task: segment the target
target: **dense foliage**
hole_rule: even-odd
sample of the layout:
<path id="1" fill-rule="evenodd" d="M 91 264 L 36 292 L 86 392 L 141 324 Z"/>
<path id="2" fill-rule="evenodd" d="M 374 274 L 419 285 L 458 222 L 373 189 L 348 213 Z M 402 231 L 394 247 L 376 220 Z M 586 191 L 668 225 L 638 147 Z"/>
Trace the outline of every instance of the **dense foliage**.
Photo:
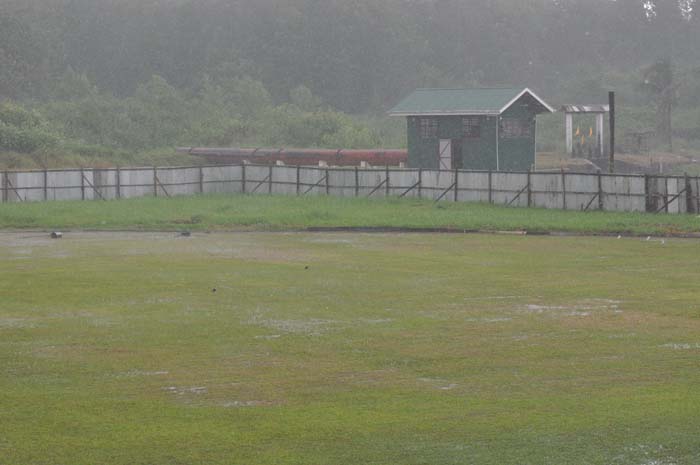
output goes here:
<path id="1" fill-rule="evenodd" d="M 394 146 L 402 144 L 400 122 L 389 123 L 368 115 L 381 115 L 411 89 L 427 86 L 529 86 L 555 103 L 600 103 L 608 89 L 616 89 L 629 117 L 623 128 L 666 130 L 670 119 L 682 149 L 698 142 L 700 121 L 700 23 L 691 0 L 172 0 L 3 0 L 0 4 L 0 100 L 12 100 L 41 113 L 52 130 L 30 143 L 25 129 L 2 125 L 4 148 L 23 151 L 56 143 L 50 135 L 60 134 L 64 143 L 91 144 L 134 151 L 173 145 L 264 145 L 268 144 L 339 147 Z M 644 86 L 650 68 L 661 59 L 673 67 L 672 93 Z M 548 149 L 558 149 L 559 123 L 544 124 L 542 141 Z"/>

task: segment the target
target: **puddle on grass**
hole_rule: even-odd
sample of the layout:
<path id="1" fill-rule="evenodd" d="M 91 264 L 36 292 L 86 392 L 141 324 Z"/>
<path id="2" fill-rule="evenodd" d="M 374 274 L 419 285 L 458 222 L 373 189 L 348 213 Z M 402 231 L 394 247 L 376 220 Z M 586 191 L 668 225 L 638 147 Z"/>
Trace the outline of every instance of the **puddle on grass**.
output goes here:
<path id="1" fill-rule="evenodd" d="M 417 380 L 423 383 L 429 384 L 433 387 L 438 390 L 445 391 L 450 391 L 460 386 L 455 383 L 451 383 L 447 380 L 435 378 L 418 378 Z"/>
<path id="2" fill-rule="evenodd" d="M 621 301 L 606 299 L 586 299 L 572 305 L 553 305 L 527 304 L 516 310 L 521 313 L 565 317 L 589 317 L 594 313 L 607 312 L 616 314 L 623 313 L 619 308 Z"/>
<path id="3" fill-rule="evenodd" d="M 658 346 L 664 348 L 669 348 L 675 350 L 700 350 L 700 343 L 669 343 Z"/>
<path id="4" fill-rule="evenodd" d="M 186 388 L 173 386 L 169 386 L 167 387 L 163 387 L 162 390 L 175 395 L 182 396 L 188 394 L 199 395 L 208 394 L 208 388 L 203 386 L 199 387 L 190 387 Z"/>
<path id="5" fill-rule="evenodd" d="M 499 317 L 501 318 L 495 317 L 497 318 L 469 318 L 464 320 L 467 322 L 490 323 L 496 323 L 512 321 L 512 318 L 508 317 Z"/>
<path id="6" fill-rule="evenodd" d="M 259 326 L 284 333 L 299 334 L 311 336 L 319 336 L 332 330 L 341 322 L 335 320 L 311 318 L 309 319 L 277 319 L 265 318 L 262 311 L 257 311 L 248 319 L 247 324 Z"/>
<path id="7" fill-rule="evenodd" d="M 276 402 L 256 400 L 246 401 L 240 401 L 236 400 L 234 401 L 228 401 L 218 404 L 220 406 L 226 408 L 238 408 L 261 407 L 267 407 L 276 405 Z"/>
<path id="8" fill-rule="evenodd" d="M 0 318 L 0 330 L 5 329 L 28 329 L 35 328 L 38 326 L 36 322 L 32 320 L 24 318 Z"/>
<path id="9" fill-rule="evenodd" d="M 612 465 L 634 464 L 643 465 L 679 465 L 679 462 L 674 458 L 668 455 L 668 451 L 663 445 L 653 446 L 641 444 L 638 445 L 625 447 L 624 452 L 613 459 Z"/>
<path id="10" fill-rule="evenodd" d="M 168 375 L 170 371 L 149 371 L 135 370 L 131 370 L 126 372 L 121 373 L 117 373 L 115 376 L 118 378 L 127 378 L 140 377 L 163 376 Z"/>

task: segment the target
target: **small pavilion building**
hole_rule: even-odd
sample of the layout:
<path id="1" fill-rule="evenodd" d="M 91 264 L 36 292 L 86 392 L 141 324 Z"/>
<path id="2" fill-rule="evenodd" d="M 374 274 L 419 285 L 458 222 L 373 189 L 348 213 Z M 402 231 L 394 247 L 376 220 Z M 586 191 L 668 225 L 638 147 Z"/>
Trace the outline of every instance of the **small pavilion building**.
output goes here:
<path id="1" fill-rule="evenodd" d="M 550 113 L 556 111 L 533 92 L 527 89 L 420 89 L 415 91 L 389 112 L 391 116 L 407 117 L 408 165 L 414 168 L 449 170 L 458 169 L 516 171 L 526 171 L 534 165 L 536 148 L 536 115 L 543 113 Z"/>

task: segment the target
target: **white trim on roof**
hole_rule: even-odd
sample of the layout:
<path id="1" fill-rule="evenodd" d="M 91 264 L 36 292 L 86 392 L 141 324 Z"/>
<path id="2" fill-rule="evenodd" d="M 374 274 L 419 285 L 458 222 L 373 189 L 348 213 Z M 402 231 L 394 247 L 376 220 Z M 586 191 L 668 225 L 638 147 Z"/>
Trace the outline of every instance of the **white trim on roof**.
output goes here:
<path id="1" fill-rule="evenodd" d="M 504 112 L 517 101 L 521 98 L 527 93 L 528 93 L 543 106 L 551 113 L 555 113 L 557 111 L 549 105 L 542 99 L 533 92 L 528 88 L 526 88 L 522 91 L 514 98 L 509 102 L 500 110 L 499 114 L 502 114 Z"/>

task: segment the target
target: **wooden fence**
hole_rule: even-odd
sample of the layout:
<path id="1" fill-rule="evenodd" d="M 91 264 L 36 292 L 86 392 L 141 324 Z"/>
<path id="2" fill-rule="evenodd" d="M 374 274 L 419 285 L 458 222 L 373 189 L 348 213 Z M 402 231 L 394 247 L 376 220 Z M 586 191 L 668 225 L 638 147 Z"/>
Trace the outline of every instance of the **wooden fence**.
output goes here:
<path id="1" fill-rule="evenodd" d="M 421 198 L 444 201 L 485 202 L 522 207 L 537 207 L 586 211 L 593 210 L 642 212 L 697 213 L 700 209 L 700 181 L 699 177 L 547 172 L 442 171 L 390 168 L 375 169 L 245 165 L 143 168 L 12 171 L 0 172 L 2 202 L 52 201 L 57 200 L 107 200 L 148 196 L 173 196 L 217 193 L 307 195 L 328 195 L 348 197 L 377 197 L 388 196 Z"/>

